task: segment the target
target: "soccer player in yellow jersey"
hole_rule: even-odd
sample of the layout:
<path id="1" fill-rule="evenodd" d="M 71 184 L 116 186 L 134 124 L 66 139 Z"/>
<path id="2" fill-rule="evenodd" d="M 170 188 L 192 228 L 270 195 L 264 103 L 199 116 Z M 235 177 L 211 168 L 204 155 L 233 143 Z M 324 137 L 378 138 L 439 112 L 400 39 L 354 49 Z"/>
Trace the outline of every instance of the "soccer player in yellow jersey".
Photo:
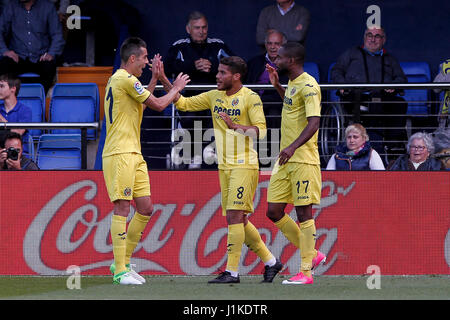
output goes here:
<path id="1" fill-rule="evenodd" d="M 188 98 L 181 95 L 175 99 L 176 108 L 183 111 L 196 111 L 209 109 L 212 115 L 218 158 L 219 177 L 222 195 L 222 212 L 226 219 L 228 227 L 227 246 L 227 263 L 225 271 L 208 283 L 240 283 L 238 270 L 242 247 L 244 243 L 261 258 L 265 265 L 264 278 L 263 282 L 271 282 L 283 266 L 268 249 L 255 226 L 249 221 L 247 214 L 253 212 L 253 198 L 258 184 L 259 170 L 258 154 L 253 147 L 253 139 L 264 138 L 266 131 L 266 123 L 262 103 L 258 94 L 242 85 L 242 80 L 245 76 L 247 69 L 245 61 L 239 57 L 234 56 L 221 59 L 216 77 L 217 89 L 202 93 Z M 169 90 L 171 86 L 165 75 L 161 73 L 160 82 Z"/>
<path id="2" fill-rule="evenodd" d="M 149 90 L 145 89 L 137 78 L 142 75 L 143 68 L 149 64 L 146 45 L 142 39 L 133 37 L 125 40 L 120 49 L 121 67 L 109 79 L 106 87 L 105 104 L 106 138 L 102 156 L 103 160 L 103 172 L 107 191 L 114 208 L 111 225 L 111 235 L 113 247 L 114 261 L 109 270 L 114 274 L 113 283 L 118 284 L 132 284 L 136 285 L 144 283 L 145 279 L 132 269 L 130 263 L 130 258 L 153 211 L 153 207 L 150 195 L 150 186 L 147 166 L 141 154 L 140 135 L 140 129 L 144 108 L 147 106 L 154 110 L 161 111 L 170 104 L 189 81 L 188 75 L 180 74 L 174 82 L 172 89 L 165 95 L 158 98 L 151 94 L 157 83 L 158 75 L 162 67 L 162 62 L 159 57 L 153 59 L 152 78 L 148 86 Z M 127 228 L 126 223 L 130 210 L 131 199 L 135 201 L 136 211 Z"/>
<path id="3" fill-rule="evenodd" d="M 285 284 L 313 284 L 312 270 L 326 261 L 326 256 L 315 248 L 316 229 L 312 213 L 312 205 L 320 203 L 322 183 L 317 140 L 320 121 L 321 104 L 321 93 L 320 88 L 315 79 L 303 70 L 305 51 L 303 45 L 296 43 L 288 43 L 280 47 L 275 63 L 278 69 L 287 71 L 289 79 L 287 89 L 280 85 L 277 71 L 269 65 L 266 66 L 272 84 L 283 99 L 283 106 L 281 124 L 281 135 L 280 152 L 278 160 L 273 169 L 268 189 L 268 207 L 267 216 L 300 251 L 301 259 L 300 272 L 295 276 L 281 283 Z M 299 225 L 283 211 L 288 203 L 292 203 L 295 207 Z"/>

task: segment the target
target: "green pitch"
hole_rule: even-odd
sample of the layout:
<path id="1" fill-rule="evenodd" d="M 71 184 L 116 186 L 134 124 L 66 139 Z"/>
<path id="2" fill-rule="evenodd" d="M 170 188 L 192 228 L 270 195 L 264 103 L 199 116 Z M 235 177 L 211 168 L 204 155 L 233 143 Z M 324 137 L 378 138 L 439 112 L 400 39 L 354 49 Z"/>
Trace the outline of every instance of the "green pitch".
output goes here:
<path id="1" fill-rule="evenodd" d="M 427 275 L 425 276 L 382 276 L 380 280 L 380 289 L 367 289 L 368 276 L 316 276 L 314 285 L 303 286 L 287 285 L 280 284 L 287 276 L 277 276 L 272 284 L 260 284 L 262 276 L 241 276 L 241 283 L 230 285 L 212 285 L 206 283 L 212 276 L 146 276 L 147 283 L 139 286 L 121 286 L 112 284 L 112 276 L 81 276 L 80 281 L 80 289 L 67 289 L 67 277 L 15 276 L 0 276 L 0 299 L 55 300 L 98 300 L 103 299 L 124 300 L 253 300 L 379 300 L 450 300 L 450 275 Z"/>

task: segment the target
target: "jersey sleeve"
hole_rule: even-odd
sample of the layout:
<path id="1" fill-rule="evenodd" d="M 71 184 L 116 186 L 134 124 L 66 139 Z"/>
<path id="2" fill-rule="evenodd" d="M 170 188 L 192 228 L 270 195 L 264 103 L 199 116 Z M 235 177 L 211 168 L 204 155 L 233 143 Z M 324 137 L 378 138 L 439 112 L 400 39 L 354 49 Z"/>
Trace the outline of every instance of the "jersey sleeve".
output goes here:
<path id="1" fill-rule="evenodd" d="M 144 103 L 148 98 L 151 94 L 148 90 L 143 87 L 141 83 L 137 78 L 133 77 L 130 77 L 125 80 L 124 79 L 123 87 L 124 91 L 135 100 L 141 103 Z"/>
<path id="2" fill-rule="evenodd" d="M 306 118 L 316 116 L 320 117 L 321 115 L 321 94 L 318 85 L 314 84 L 306 84 L 302 91 L 303 98 L 305 103 L 306 117 Z"/>
<path id="3" fill-rule="evenodd" d="M 210 95 L 211 91 L 207 91 L 195 96 L 189 97 L 180 96 L 179 100 L 175 103 L 176 108 L 181 111 L 199 111 L 206 110 L 211 108 Z"/>
<path id="4" fill-rule="evenodd" d="M 266 121 L 263 109 L 263 105 L 261 100 L 258 94 L 252 93 L 249 97 L 249 102 L 248 115 L 251 125 L 258 127 L 259 131 L 259 139 L 264 139 L 267 133 Z"/>

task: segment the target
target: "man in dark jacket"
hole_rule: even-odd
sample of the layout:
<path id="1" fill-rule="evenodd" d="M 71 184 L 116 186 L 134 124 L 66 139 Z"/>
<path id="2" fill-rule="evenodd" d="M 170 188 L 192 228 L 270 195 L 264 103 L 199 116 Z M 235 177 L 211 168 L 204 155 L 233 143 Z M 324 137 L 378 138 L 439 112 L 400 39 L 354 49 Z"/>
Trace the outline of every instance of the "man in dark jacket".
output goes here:
<path id="1" fill-rule="evenodd" d="M 165 72 L 168 76 L 174 78 L 181 72 L 189 75 L 192 85 L 199 84 L 216 84 L 216 75 L 218 71 L 219 62 L 222 57 L 233 56 L 234 54 L 221 39 L 208 37 L 208 21 L 205 15 L 197 10 L 189 14 L 186 30 L 190 37 L 181 39 L 173 43 L 164 59 Z M 209 111 L 203 112 L 179 112 L 181 117 L 181 126 L 189 131 L 191 135 L 191 142 L 194 138 L 192 127 L 194 129 L 194 121 L 201 121 L 202 127 L 204 129 L 212 128 L 211 116 Z M 199 168 L 201 163 L 201 155 L 195 155 L 192 163 L 191 168 Z M 187 90 L 183 95 L 188 97 L 201 93 L 201 91 L 191 90 Z"/>
<path id="2" fill-rule="evenodd" d="M 336 83 L 406 83 L 407 79 L 397 59 L 385 50 L 386 36 L 384 28 L 375 26 L 365 29 L 363 46 L 355 46 L 345 51 L 338 59 L 331 71 L 331 82 Z M 379 90 L 340 90 L 341 101 L 350 103 L 343 104 L 345 114 L 353 114 L 353 121 L 359 121 L 368 129 L 370 137 L 373 142 L 380 139 L 397 141 L 406 139 L 406 131 L 401 129 L 394 129 L 394 127 L 406 127 L 406 117 L 391 116 L 385 117 L 368 116 L 372 114 L 391 115 L 397 114 L 405 115 L 408 107 L 403 98 L 398 96 L 402 91 L 387 88 Z M 382 153 L 383 147 L 374 143 L 373 147 Z M 376 130 L 382 127 L 387 127 L 387 130 Z M 393 147 L 395 143 L 388 146 Z"/>
<path id="3" fill-rule="evenodd" d="M 254 57 L 248 61 L 247 65 L 248 67 L 247 84 L 270 84 L 269 75 L 265 66 L 268 64 L 276 68 L 275 64 L 275 60 L 278 55 L 278 51 L 281 46 L 287 42 L 286 37 L 280 31 L 274 30 L 269 30 L 266 35 L 265 42 L 265 53 Z M 260 96 L 264 106 L 264 111 L 267 121 L 267 126 L 269 129 L 276 128 L 280 128 L 281 124 L 282 99 L 276 90 L 270 89 L 265 90 L 255 90 Z M 283 84 L 287 84 L 289 79 L 288 78 L 286 72 L 279 72 L 280 82 Z"/>

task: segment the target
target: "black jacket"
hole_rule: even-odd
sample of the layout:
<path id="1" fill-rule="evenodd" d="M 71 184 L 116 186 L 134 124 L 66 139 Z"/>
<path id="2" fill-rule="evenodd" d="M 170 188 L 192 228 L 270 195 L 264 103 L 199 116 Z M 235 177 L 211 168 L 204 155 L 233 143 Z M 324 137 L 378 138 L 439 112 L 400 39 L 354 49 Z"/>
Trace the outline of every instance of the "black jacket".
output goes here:
<path id="1" fill-rule="evenodd" d="M 220 58 L 235 55 L 221 39 L 213 38 L 207 38 L 206 42 L 201 44 L 195 43 L 191 41 L 191 38 L 185 38 L 177 41 L 170 47 L 166 57 L 164 60 L 165 72 L 168 77 L 175 77 L 181 72 L 188 74 L 191 80 L 191 84 L 215 84 Z M 195 61 L 201 58 L 208 59 L 212 64 L 211 71 L 207 73 L 196 70 L 195 65 Z"/>
<path id="2" fill-rule="evenodd" d="M 445 169 L 442 162 L 434 158 L 429 157 L 424 163 L 420 164 L 417 170 L 409 159 L 409 155 L 406 154 L 401 156 L 389 165 L 387 170 L 394 171 L 434 171 L 441 170 Z"/>
<path id="3" fill-rule="evenodd" d="M 407 78 L 404 73 L 399 63 L 396 58 L 384 50 L 383 51 L 383 55 L 372 55 L 365 51 L 363 48 L 355 46 L 344 52 L 338 59 L 336 63 L 332 68 L 331 73 L 331 83 L 404 83 L 408 82 Z"/>

